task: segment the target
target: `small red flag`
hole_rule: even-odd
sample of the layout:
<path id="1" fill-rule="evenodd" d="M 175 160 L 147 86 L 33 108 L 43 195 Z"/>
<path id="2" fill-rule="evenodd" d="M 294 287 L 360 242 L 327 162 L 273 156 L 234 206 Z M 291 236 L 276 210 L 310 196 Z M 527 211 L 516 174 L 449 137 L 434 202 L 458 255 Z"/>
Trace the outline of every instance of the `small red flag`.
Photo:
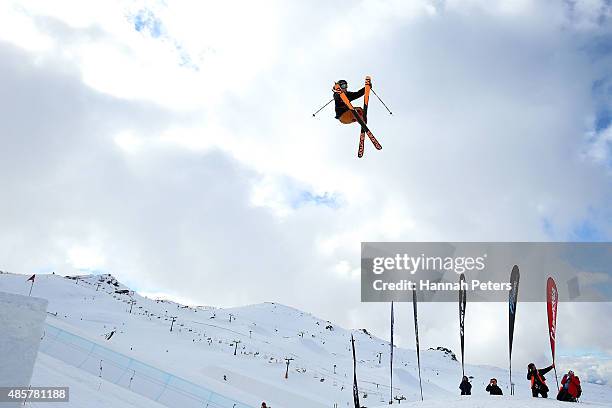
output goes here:
<path id="1" fill-rule="evenodd" d="M 31 276 L 27 281 L 30 281 L 34 282 L 35 280 L 35 274 Z"/>

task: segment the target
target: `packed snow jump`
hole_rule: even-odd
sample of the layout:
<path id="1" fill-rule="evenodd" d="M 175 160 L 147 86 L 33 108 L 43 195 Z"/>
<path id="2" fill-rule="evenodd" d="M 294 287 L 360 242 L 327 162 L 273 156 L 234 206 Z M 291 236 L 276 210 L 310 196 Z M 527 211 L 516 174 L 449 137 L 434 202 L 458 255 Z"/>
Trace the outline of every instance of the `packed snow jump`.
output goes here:
<path id="1" fill-rule="evenodd" d="M 348 84 L 346 80 L 339 80 L 333 84 L 333 99 L 313 114 L 313 117 L 333 100 L 335 103 L 335 118 L 343 124 L 351 124 L 357 122 L 361 127 L 359 140 L 358 155 L 359 158 L 363 157 L 365 145 L 365 135 L 367 135 L 374 146 L 377 150 L 381 150 L 382 146 L 367 126 L 367 114 L 370 91 L 374 93 L 391 115 L 392 113 L 372 88 L 371 76 L 366 76 L 365 81 L 365 85 L 358 91 L 353 92 L 348 90 Z M 352 101 L 364 96 L 363 107 L 353 107 Z"/>

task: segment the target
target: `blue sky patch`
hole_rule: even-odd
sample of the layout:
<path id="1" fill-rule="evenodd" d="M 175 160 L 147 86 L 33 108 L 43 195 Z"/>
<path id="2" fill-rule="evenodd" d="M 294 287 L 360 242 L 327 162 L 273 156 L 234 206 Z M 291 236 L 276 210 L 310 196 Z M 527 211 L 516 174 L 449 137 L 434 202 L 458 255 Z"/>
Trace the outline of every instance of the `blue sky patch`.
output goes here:
<path id="1" fill-rule="evenodd" d="M 610 103 L 612 99 L 612 82 L 610 77 L 604 77 L 593 82 L 592 87 L 592 94 L 596 104 L 597 109 L 594 126 L 596 131 L 599 132 L 609 127 L 612 121 L 612 112 L 610 108 Z"/>
<path id="2" fill-rule="evenodd" d="M 142 33 L 148 33 L 151 37 L 155 38 L 159 38 L 162 34 L 163 30 L 163 25 L 160 19 L 155 16 L 150 10 L 143 9 L 137 12 L 133 17 L 133 21 L 135 30 Z"/>
<path id="3" fill-rule="evenodd" d="M 611 122 L 612 122 L 612 115 L 610 111 L 606 110 L 602 110 L 596 115 L 595 124 L 595 131 L 598 132 L 602 131 L 609 127 Z"/>
<path id="4" fill-rule="evenodd" d="M 542 218 L 541 222 L 542 224 L 542 228 L 546 235 L 551 239 L 553 239 L 555 233 L 554 230 L 553 225 L 550 219 L 548 218 Z"/>
<path id="5" fill-rule="evenodd" d="M 156 16 L 151 10 L 146 9 L 142 9 L 128 18 L 134 25 L 134 29 L 140 33 L 147 34 L 152 38 L 171 42 L 175 48 L 178 58 L 178 63 L 180 66 L 190 68 L 197 71 L 199 70 L 198 65 L 194 62 L 189 53 L 181 44 L 181 43 L 169 35 L 161 19 Z"/>
<path id="6" fill-rule="evenodd" d="M 575 226 L 572 232 L 571 237 L 573 241 L 584 242 L 601 242 L 606 240 L 603 234 L 590 220 L 584 220 L 576 226 Z"/>
<path id="7" fill-rule="evenodd" d="M 311 191 L 304 190 L 291 199 L 291 205 L 293 209 L 301 207 L 305 205 L 313 204 L 319 206 L 324 206 L 335 209 L 340 207 L 340 203 L 335 195 L 326 192 L 323 194 L 313 194 Z"/>
<path id="8" fill-rule="evenodd" d="M 599 229 L 593 220 L 586 218 L 576 223 L 568 234 L 562 234 L 559 236 L 558 232 L 555 228 L 555 226 L 551 219 L 546 217 L 541 219 L 541 226 L 543 231 L 551 241 L 559 241 L 557 240 L 573 242 L 606 242 L 610 240 L 600 228 Z"/>

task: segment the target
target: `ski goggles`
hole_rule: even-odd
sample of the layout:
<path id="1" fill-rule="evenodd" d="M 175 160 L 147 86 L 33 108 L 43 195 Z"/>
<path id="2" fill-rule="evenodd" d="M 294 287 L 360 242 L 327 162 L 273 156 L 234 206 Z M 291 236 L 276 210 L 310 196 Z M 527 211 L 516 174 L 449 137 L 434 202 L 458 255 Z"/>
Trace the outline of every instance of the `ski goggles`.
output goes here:
<path id="1" fill-rule="evenodd" d="M 347 89 L 348 84 L 345 82 L 340 82 L 338 83 L 340 87 L 340 88 L 345 90 L 346 89 Z"/>

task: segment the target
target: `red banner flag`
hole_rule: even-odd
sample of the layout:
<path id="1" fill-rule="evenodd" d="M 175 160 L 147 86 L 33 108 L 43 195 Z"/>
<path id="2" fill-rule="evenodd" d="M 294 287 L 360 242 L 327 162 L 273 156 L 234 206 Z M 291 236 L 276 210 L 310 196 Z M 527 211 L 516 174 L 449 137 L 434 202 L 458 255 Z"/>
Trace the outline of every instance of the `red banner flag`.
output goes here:
<path id="1" fill-rule="evenodd" d="M 34 282 L 35 280 L 35 274 L 31 276 L 27 281 L 30 281 Z"/>
<path id="2" fill-rule="evenodd" d="M 547 307 L 548 321 L 549 335 L 553 362 L 554 364 L 555 358 L 556 327 L 557 315 L 558 295 L 557 288 L 555 282 L 552 277 L 549 277 L 547 281 Z"/>
<path id="3" fill-rule="evenodd" d="M 558 299 L 558 293 L 556 285 L 554 279 L 550 276 L 547 281 L 547 287 L 546 291 L 547 297 L 547 309 L 549 333 L 549 337 L 550 341 L 553 365 L 555 372 L 555 377 L 557 384 L 557 388 L 559 387 L 555 364 L 555 356 L 556 334 L 556 329 Z"/>

